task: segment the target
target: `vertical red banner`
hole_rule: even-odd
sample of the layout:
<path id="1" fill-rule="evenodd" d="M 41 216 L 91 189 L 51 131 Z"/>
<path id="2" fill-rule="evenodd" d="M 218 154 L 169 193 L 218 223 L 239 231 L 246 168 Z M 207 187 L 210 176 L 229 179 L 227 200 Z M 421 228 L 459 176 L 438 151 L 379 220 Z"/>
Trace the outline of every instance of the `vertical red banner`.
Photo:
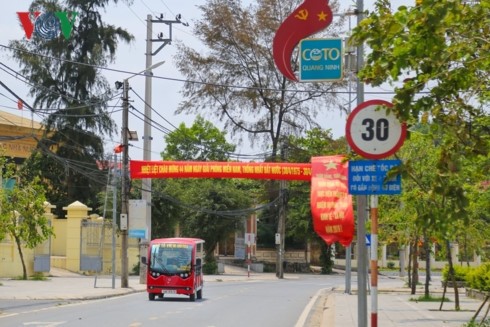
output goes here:
<path id="1" fill-rule="evenodd" d="M 313 157 L 312 162 L 311 198 L 311 209 L 313 220 L 314 230 L 328 245 L 338 241 L 341 245 L 348 246 L 352 241 L 354 234 L 354 224 L 352 200 L 352 196 L 348 194 L 348 162 L 342 162 L 344 158 L 341 154 L 337 156 Z"/>

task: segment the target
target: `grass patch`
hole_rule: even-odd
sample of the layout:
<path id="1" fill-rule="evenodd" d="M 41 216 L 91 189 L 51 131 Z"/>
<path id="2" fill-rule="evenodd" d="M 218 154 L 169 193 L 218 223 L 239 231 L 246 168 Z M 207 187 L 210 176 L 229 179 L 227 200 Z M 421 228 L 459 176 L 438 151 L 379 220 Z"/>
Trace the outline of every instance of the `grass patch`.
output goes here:
<path id="1" fill-rule="evenodd" d="M 40 272 L 37 273 L 35 273 L 31 276 L 27 278 L 27 280 L 40 281 L 44 281 L 49 279 L 42 273 Z M 18 280 L 23 280 L 25 279 L 21 276 L 18 276 L 11 279 Z"/>
<path id="2" fill-rule="evenodd" d="M 463 325 L 463 327 L 490 327 L 490 320 L 486 320 L 482 322 L 471 321 Z"/>
<path id="3" fill-rule="evenodd" d="M 441 302 L 442 298 L 443 297 L 429 295 L 429 296 L 422 295 L 417 298 L 410 298 L 410 301 L 417 302 Z M 446 296 L 444 299 L 444 302 L 452 302 Z"/>
<path id="4" fill-rule="evenodd" d="M 47 280 L 47 278 L 43 273 L 39 272 L 37 273 L 33 273 L 35 274 L 30 277 L 31 280 L 43 280 L 41 281 Z"/>

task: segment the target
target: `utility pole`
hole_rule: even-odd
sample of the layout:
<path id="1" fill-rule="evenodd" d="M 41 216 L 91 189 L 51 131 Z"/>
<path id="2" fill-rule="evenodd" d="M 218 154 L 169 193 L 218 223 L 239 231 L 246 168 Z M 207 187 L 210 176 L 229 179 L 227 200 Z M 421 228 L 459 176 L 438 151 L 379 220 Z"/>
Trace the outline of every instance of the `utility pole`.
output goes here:
<path id="1" fill-rule="evenodd" d="M 172 43 L 172 24 L 181 24 L 185 26 L 189 24 L 181 22 L 181 16 L 180 14 L 176 16 L 175 20 L 163 20 L 163 15 L 156 19 L 152 19 L 152 15 L 147 15 L 147 26 L 146 49 L 146 63 L 145 67 L 152 67 L 152 57 L 158 53 L 164 46 Z M 152 68 L 146 70 L 145 75 L 145 108 L 144 112 L 143 161 L 151 161 L 151 144 L 152 138 L 151 134 L 152 114 Z M 146 212 L 147 240 L 151 240 L 151 217 L 152 199 L 151 195 L 152 189 L 152 181 L 150 178 L 142 179 L 142 200 L 146 200 L 147 209 Z M 153 38 L 153 23 L 162 23 L 168 25 L 169 29 L 168 31 L 169 35 L 168 38 L 163 38 L 163 33 L 159 33 L 156 39 Z M 161 43 L 158 49 L 154 52 L 152 51 L 152 42 Z"/>
<path id="2" fill-rule="evenodd" d="M 117 156 L 115 153 L 113 157 L 112 177 L 113 181 L 112 182 L 113 200 L 112 207 L 112 262 L 112 288 L 115 289 L 116 269 L 116 244 L 117 214 L 116 206 L 117 202 L 116 174 L 115 174 L 117 167 Z"/>
<path id="3" fill-rule="evenodd" d="M 285 233 L 286 211 L 287 199 L 286 180 L 280 180 L 280 194 L 281 200 L 278 224 L 278 231 L 276 235 L 276 241 L 278 248 L 277 258 L 276 262 L 277 262 L 276 276 L 280 279 L 284 279 L 284 270 L 283 263 L 284 265 L 285 245 Z"/>
<path id="4" fill-rule="evenodd" d="M 128 97 L 129 87 L 128 79 L 123 80 L 123 106 L 122 129 L 122 141 L 123 147 L 122 170 L 121 181 L 122 185 L 121 196 L 121 211 L 120 218 L 121 240 L 121 288 L 128 288 L 128 196 L 129 196 L 127 187 L 128 187 L 128 133 L 129 135 L 128 122 L 129 101 Z"/>
<path id="5" fill-rule="evenodd" d="M 144 119 L 143 152 L 143 161 L 151 161 L 151 153 L 152 149 L 151 142 L 153 138 L 151 134 L 152 114 L 152 68 L 155 68 L 158 64 L 153 65 L 152 61 L 152 57 L 158 53 L 164 46 L 172 43 L 172 24 L 182 24 L 187 27 L 189 24 L 181 22 L 179 13 L 174 20 L 163 20 L 163 15 L 156 19 L 152 19 L 152 15 L 147 15 L 146 57 L 145 86 L 145 102 Z M 149 242 L 152 238 L 152 181 L 149 177 L 142 179 L 142 191 L 141 189 L 142 198 L 146 203 L 146 222 L 147 232 L 146 239 L 141 239 L 139 246 L 140 256 L 145 256 Z M 163 38 L 163 33 L 159 33 L 156 39 L 153 38 L 153 23 L 163 23 L 169 26 L 169 38 Z M 147 265 L 140 265 L 140 283 L 143 284 L 146 282 Z M 157 50 L 153 53 L 152 46 L 153 42 L 162 43 Z"/>
<path id="6" fill-rule="evenodd" d="M 276 244 L 278 244 L 276 276 L 280 279 L 284 279 L 284 269 L 285 241 L 285 230 L 287 211 L 287 184 L 286 180 L 280 180 L 280 190 L 281 202 L 279 215 L 278 226 L 276 237 Z M 283 163 L 286 159 L 286 145 L 283 144 L 281 151 L 281 160 Z"/>
<path id="7" fill-rule="evenodd" d="M 367 327 L 367 266 L 368 262 L 367 261 L 366 232 L 365 223 L 367 219 L 367 195 L 359 195 L 357 198 L 357 243 L 358 253 L 357 268 L 358 274 L 357 278 L 358 292 L 358 327 Z M 357 71 L 359 72 L 362 68 L 364 64 L 364 48 L 362 43 L 357 48 Z M 357 104 L 359 105 L 364 102 L 364 85 L 358 77 L 357 82 Z M 363 0 L 357 0 L 357 25 L 359 26 L 364 17 L 364 9 Z"/>

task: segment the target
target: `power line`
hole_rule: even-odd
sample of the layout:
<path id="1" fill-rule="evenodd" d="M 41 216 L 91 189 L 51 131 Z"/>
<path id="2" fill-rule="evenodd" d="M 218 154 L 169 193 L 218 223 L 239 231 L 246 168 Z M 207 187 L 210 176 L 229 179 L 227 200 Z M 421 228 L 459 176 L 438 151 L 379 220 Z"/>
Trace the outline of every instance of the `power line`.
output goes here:
<path id="1" fill-rule="evenodd" d="M 310 90 L 284 89 L 255 87 L 225 84 L 213 83 L 177 78 L 168 77 L 153 75 L 152 78 L 163 80 L 185 83 L 190 83 L 202 85 L 206 85 L 226 88 L 256 90 L 276 92 L 310 93 Z M 53 60 L 86 66 L 108 71 L 126 74 L 132 76 L 146 76 L 145 73 L 135 73 L 130 71 L 94 65 L 50 56 L 45 55 L 22 49 L 20 49 L 0 44 L 0 47 L 14 51 L 18 51 L 25 52 L 29 54 Z M 352 94 L 352 91 L 324 91 L 323 94 Z M 374 94 L 378 95 L 385 94 L 394 94 L 397 92 L 393 91 L 373 92 L 366 91 L 365 94 Z M 421 93 L 429 93 L 427 92 L 418 92 Z"/>

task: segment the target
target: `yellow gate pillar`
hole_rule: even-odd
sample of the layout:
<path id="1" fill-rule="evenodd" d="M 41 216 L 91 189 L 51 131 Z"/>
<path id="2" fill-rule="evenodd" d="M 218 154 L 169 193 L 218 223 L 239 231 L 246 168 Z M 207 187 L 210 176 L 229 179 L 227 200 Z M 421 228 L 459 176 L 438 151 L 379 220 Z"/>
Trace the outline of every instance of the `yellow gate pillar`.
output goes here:
<path id="1" fill-rule="evenodd" d="M 75 272 L 80 272 L 80 261 L 81 239 L 81 221 L 88 218 L 88 212 L 93 209 L 86 206 L 86 205 L 78 201 L 76 201 L 62 209 L 67 211 L 66 218 L 67 218 L 66 229 L 66 269 Z"/>

